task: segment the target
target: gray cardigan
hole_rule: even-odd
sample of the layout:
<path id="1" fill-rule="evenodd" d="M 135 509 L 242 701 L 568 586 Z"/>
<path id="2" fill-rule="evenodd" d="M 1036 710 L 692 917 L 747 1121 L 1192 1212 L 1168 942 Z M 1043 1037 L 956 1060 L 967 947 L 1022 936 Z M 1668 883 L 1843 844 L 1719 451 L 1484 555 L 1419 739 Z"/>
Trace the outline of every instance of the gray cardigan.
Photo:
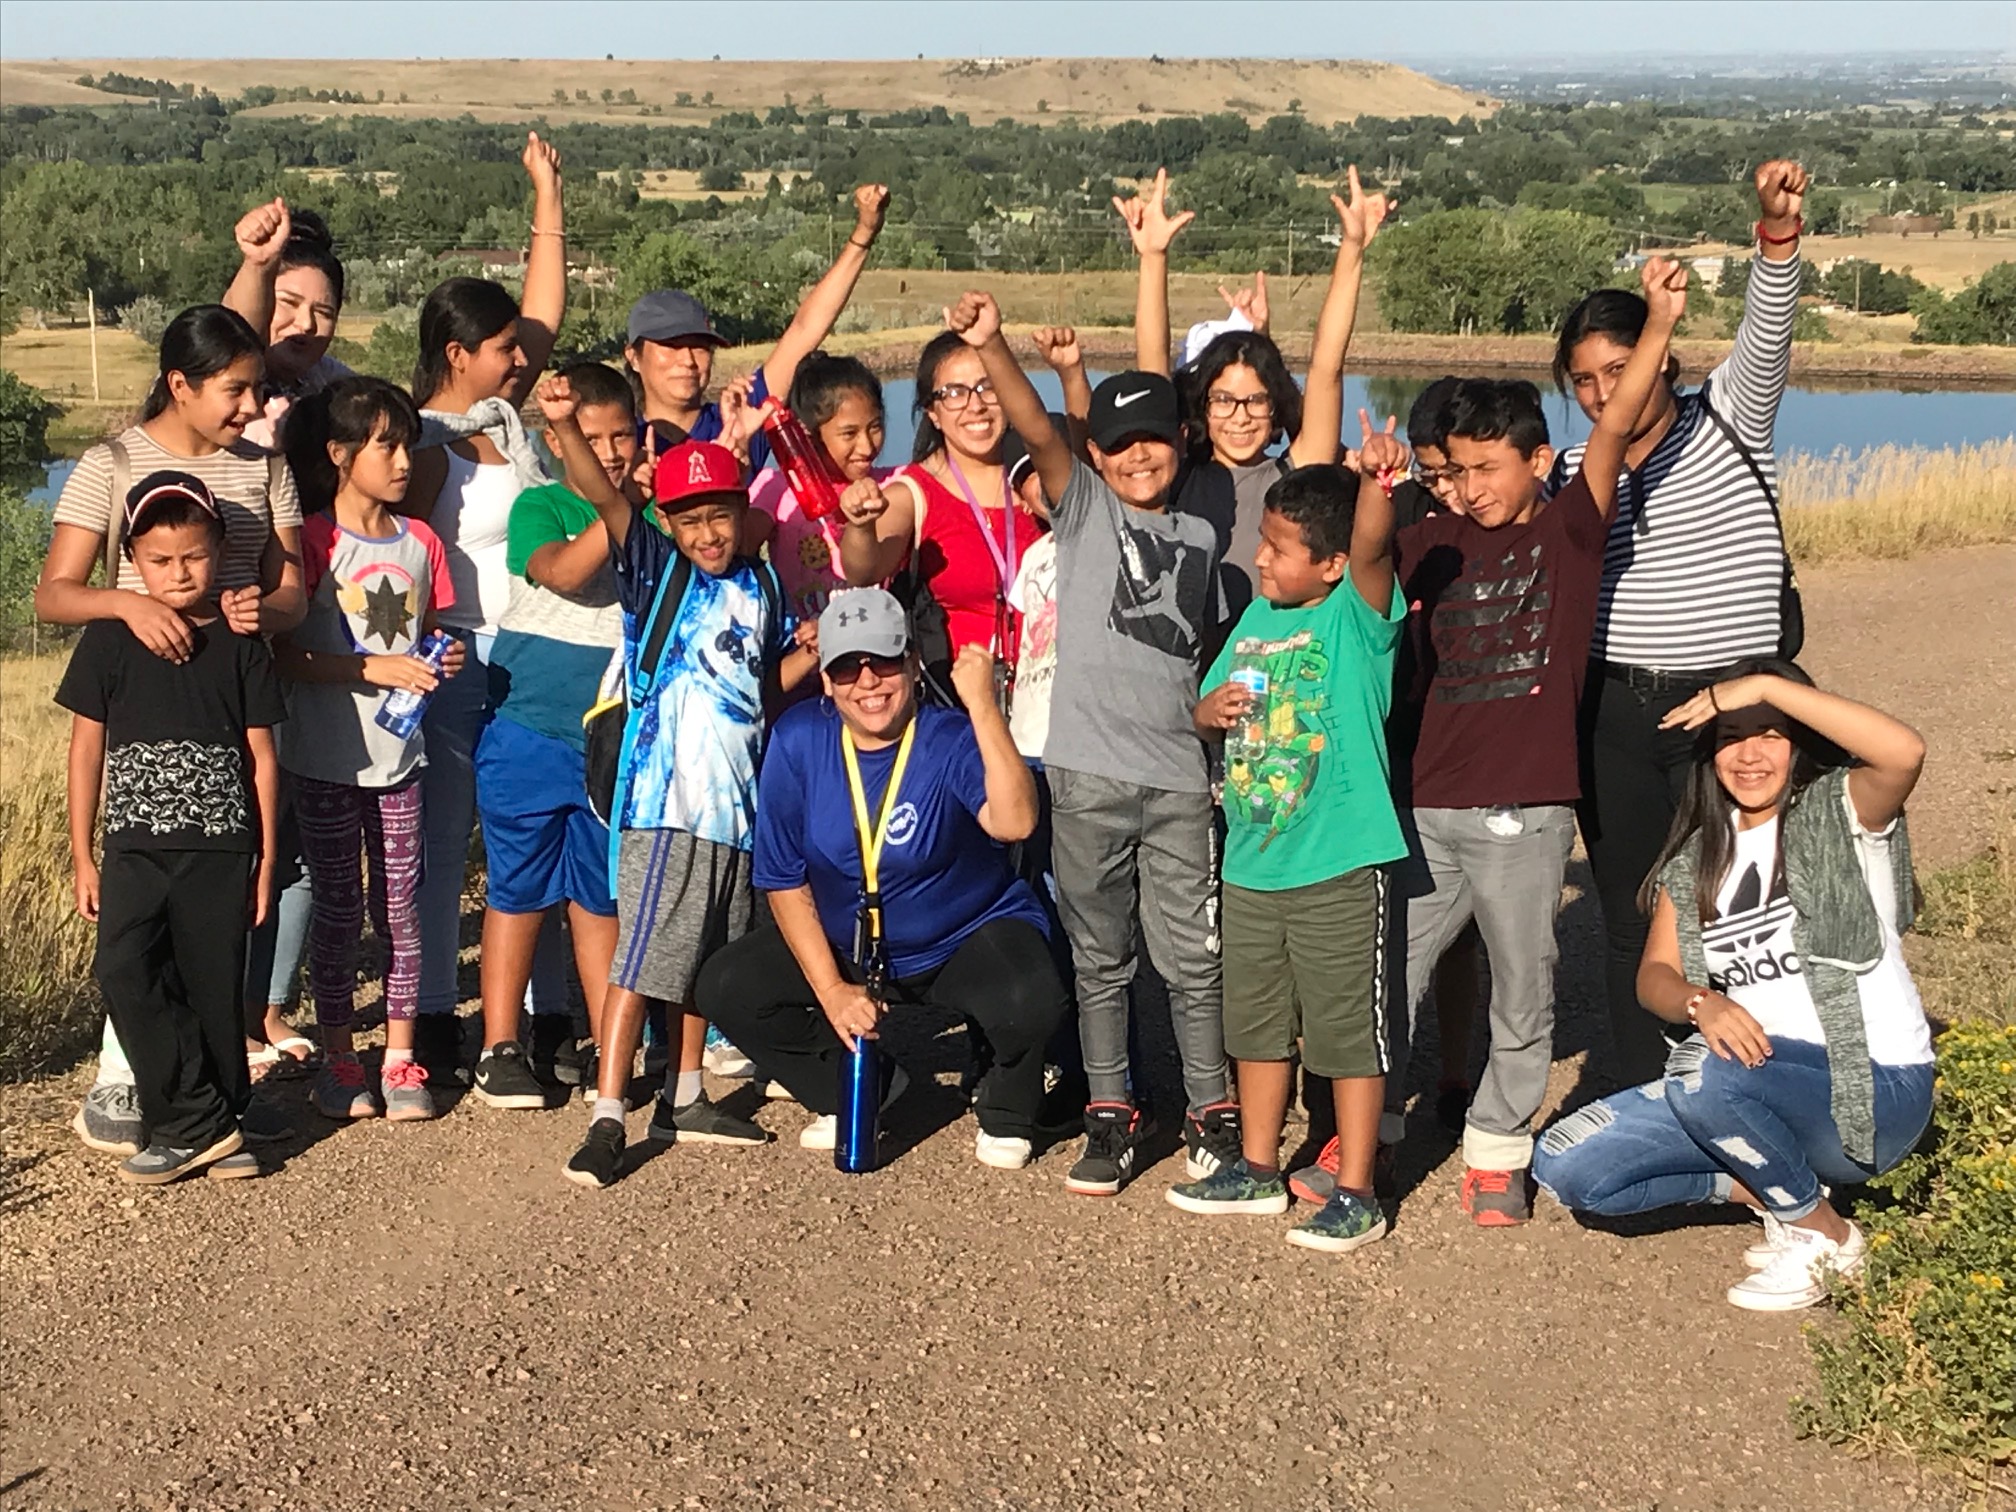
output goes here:
<path id="1" fill-rule="evenodd" d="M 1831 1084 L 1831 1111 L 1846 1153 L 1863 1166 L 1874 1162 L 1874 1088 L 1856 978 L 1876 967 L 1884 951 L 1881 924 L 1858 857 L 1846 796 L 1847 768 L 1828 771 L 1793 798 L 1782 814 L 1780 835 L 1787 891 L 1794 910 L 1792 936 L 1825 1037 Z M 1706 982 L 1707 968 L 1697 897 L 1699 840 L 1672 857 L 1658 878 L 1676 909 L 1683 975 L 1691 982 Z M 1900 934 L 1911 926 L 1917 908 L 1907 824 L 1900 813 L 1890 840 L 1895 899 L 1893 919 Z"/>

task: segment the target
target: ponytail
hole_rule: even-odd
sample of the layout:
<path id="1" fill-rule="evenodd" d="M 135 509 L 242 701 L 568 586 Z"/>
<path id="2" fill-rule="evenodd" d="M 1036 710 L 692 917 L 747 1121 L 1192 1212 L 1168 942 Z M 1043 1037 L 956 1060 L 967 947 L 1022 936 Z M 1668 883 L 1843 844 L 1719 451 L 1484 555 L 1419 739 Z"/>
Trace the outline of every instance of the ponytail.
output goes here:
<path id="1" fill-rule="evenodd" d="M 504 287 L 490 280 L 460 276 L 445 280 L 426 297 L 418 321 L 419 350 L 411 393 L 419 405 L 426 406 L 451 378 L 447 349 L 452 343 L 470 352 L 513 325 L 520 317 L 519 304 Z"/>

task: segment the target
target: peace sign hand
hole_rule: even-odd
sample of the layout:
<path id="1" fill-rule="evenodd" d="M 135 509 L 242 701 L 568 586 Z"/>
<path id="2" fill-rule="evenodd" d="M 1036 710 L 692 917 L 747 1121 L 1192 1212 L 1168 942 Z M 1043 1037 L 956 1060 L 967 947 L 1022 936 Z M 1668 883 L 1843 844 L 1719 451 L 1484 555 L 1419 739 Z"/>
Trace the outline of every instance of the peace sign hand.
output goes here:
<path id="1" fill-rule="evenodd" d="M 1396 436 L 1398 415 L 1390 416 L 1382 429 L 1376 429 L 1368 411 L 1361 407 L 1359 414 L 1361 429 L 1361 444 L 1355 455 L 1355 466 L 1362 475 L 1378 480 L 1390 479 L 1406 468 L 1409 459 L 1407 449 Z"/>
<path id="2" fill-rule="evenodd" d="M 1165 211 L 1169 177 L 1165 168 L 1159 168 L 1148 190 L 1126 199 L 1116 196 L 1112 202 L 1127 224 L 1137 254 L 1165 254 L 1177 234 L 1195 218 L 1195 211 L 1183 211 L 1173 217 Z"/>
<path id="3" fill-rule="evenodd" d="M 1363 189 L 1356 164 L 1347 167 L 1348 200 L 1334 194 L 1329 198 L 1339 218 L 1342 239 L 1347 244 L 1355 246 L 1362 252 L 1371 242 L 1397 202 L 1382 192 L 1368 195 Z"/>

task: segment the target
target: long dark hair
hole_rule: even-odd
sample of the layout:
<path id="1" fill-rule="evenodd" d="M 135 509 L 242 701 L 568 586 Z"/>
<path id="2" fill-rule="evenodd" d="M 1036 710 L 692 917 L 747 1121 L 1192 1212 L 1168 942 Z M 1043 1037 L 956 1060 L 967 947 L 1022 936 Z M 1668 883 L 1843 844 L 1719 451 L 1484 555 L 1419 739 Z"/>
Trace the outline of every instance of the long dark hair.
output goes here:
<path id="1" fill-rule="evenodd" d="M 1273 431 L 1269 444 L 1285 435 L 1291 439 L 1300 433 L 1302 418 L 1302 394 L 1277 345 L 1267 335 L 1252 331 L 1230 331 L 1215 337 L 1191 364 L 1177 371 L 1176 382 L 1193 458 L 1208 461 L 1213 451 L 1207 428 L 1207 398 L 1213 384 L 1229 365 L 1244 365 L 1253 370 L 1271 399 Z"/>
<path id="2" fill-rule="evenodd" d="M 472 351 L 514 324 L 521 314 L 518 303 L 504 286 L 487 279 L 459 276 L 447 279 L 430 292 L 423 305 L 418 322 L 419 350 L 411 393 L 418 404 L 425 406 L 451 378 L 447 350 L 451 343 Z"/>
<path id="3" fill-rule="evenodd" d="M 278 271 L 282 273 L 299 268 L 311 268 L 323 274 L 330 284 L 339 311 L 345 301 L 345 274 L 343 264 L 334 254 L 333 239 L 324 219 L 313 210 L 297 209 L 290 213 L 291 231 L 278 260 Z"/>
<path id="4" fill-rule="evenodd" d="M 263 362 L 266 343 L 238 313 L 218 303 L 188 307 L 177 314 L 165 329 L 160 345 L 157 377 L 142 408 L 142 420 L 151 420 L 166 412 L 172 402 L 168 375 L 178 372 L 196 388 L 248 355 Z"/>
<path id="5" fill-rule="evenodd" d="M 412 446 L 422 429 L 417 406 L 405 390 L 381 378 L 352 374 L 297 402 L 290 410 L 284 432 L 284 449 L 305 512 L 317 512 L 331 507 L 342 482 L 342 470 L 328 452 L 331 445 L 348 449 L 348 456 L 384 431 L 393 442 Z"/>
<path id="6" fill-rule="evenodd" d="M 1558 389 L 1565 394 L 1571 391 L 1570 372 L 1573 350 L 1591 336 L 1602 336 L 1621 346 L 1635 349 L 1648 317 L 1648 307 L 1641 295 L 1626 290 L 1605 288 L 1587 295 L 1567 313 L 1559 333 L 1551 371 Z M 1669 386 L 1677 380 L 1681 368 L 1677 357 L 1669 354 L 1664 376 Z"/>
<path id="7" fill-rule="evenodd" d="M 1694 762 L 1666 842 L 1639 892 L 1640 910 L 1649 915 L 1656 899 L 1660 875 L 1666 864 L 1698 839 L 1697 910 L 1703 925 L 1713 920 L 1716 898 L 1734 856 L 1733 816 L 1737 807 L 1723 787 L 1714 765 L 1718 746 L 1717 721 L 1711 721 L 1696 732 Z M 1794 749 L 1792 771 L 1778 807 L 1781 815 L 1792 809 L 1815 779 L 1850 762 L 1848 753 L 1802 724 L 1788 718 L 1784 721 Z M 1744 658 L 1714 674 L 1716 683 L 1747 676 L 1774 676 L 1811 688 L 1814 680 L 1795 662 L 1775 657 Z M 1773 882 L 1782 867 L 1782 825 Z"/>
<path id="8" fill-rule="evenodd" d="M 789 390 L 788 407 L 814 433 L 834 416 L 847 394 L 858 393 L 868 400 L 880 418 L 885 411 L 881 384 L 872 371 L 857 357 L 830 354 L 822 350 L 813 352 L 801 362 Z"/>
<path id="9" fill-rule="evenodd" d="M 933 337 L 925 346 L 920 354 L 916 371 L 912 406 L 915 423 L 912 464 L 921 463 L 945 448 L 945 437 L 927 413 L 933 401 L 931 396 L 937 385 L 937 374 L 944 361 L 958 351 L 968 349 L 968 345 L 957 332 L 946 330 Z"/>

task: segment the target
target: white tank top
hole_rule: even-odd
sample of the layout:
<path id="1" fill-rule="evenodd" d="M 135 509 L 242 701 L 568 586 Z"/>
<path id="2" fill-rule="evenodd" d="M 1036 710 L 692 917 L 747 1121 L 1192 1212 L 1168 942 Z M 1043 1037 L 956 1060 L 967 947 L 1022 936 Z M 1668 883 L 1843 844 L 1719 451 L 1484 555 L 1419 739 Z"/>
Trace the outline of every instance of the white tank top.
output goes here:
<path id="1" fill-rule="evenodd" d="M 508 519 L 519 492 L 514 468 L 507 463 L 490 465 L 471 462 L 446 447 L 447 472 L 429 522 L 445 551 L 455 595 L 455 604 L 439 616 L 443 625 L 493 635 L 510 597 L 510 576 L 507 565 Z"/>

